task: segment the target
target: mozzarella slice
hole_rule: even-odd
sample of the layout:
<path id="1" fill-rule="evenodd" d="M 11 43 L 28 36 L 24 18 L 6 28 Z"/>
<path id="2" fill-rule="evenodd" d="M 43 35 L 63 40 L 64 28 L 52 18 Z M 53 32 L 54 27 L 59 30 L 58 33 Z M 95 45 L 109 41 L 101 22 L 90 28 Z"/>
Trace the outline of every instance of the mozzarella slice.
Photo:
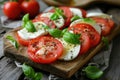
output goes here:
<path id="1" fill-rule="evenodd" d="M 93 23 L 90 24 L 89 22 L 88 24 L 92 25 L 93 28 L 100 34 L 101 34 L 101 30 L 102 31 L 100 26 L 96 23 L 97 24 L 91 24 Z M 86 22 L 85 22 L 81 19 L 77 19 L 79 20 L 76 20 L 69 25 L 72 26 L 79 23 L 88 23 Z"/>
<path id="2" fill-rule="evenodd" d="M 63 44 L 64 50 L 62 56 L 58 59 L 68 61 L 75 59 L 78 55 L 80 51 L 81 45 L 79 44 L 71 44 L 66 42 L 62 39 L 57 39 Z"/>
<path id="3" fill-rule="evenodd" d="M 62 28 L 60 27 L 64 26 L 65 20 L 64 22 L 64 18 L 61 16 L 60 15 L 59 19 L 53 21 L 54 23 L 57 27 L 58 28 Z M 46 17 L 50 18 L 53 14 L 54 13 L 48 12 L 46 13 L 44 13 L 40 16 L 42 17 Z"/>
<path id="4" fill-rule="evenodd" d="M 37 22 L 33 23 L 37 31 L 35 32 L 27 32 L 29 31 L 25 28 L 22 29 L 18 31 L 19 36 L 23 39 L 27 40 L 35 38 L 39 36 L 47 34 L 48 32 L 44 27 L 43 29 L 43 25 L 47 25 L 45 23 L 41 22 Z"/>
<path id="5" fill-rule="evenodd" d="M 74 8 L 70 8 L 70 10 L 73 14 L 74 15 L 78 15 L 80 17 L 84 17 L 82 15 L 82 11 L 80 9 Z"/>

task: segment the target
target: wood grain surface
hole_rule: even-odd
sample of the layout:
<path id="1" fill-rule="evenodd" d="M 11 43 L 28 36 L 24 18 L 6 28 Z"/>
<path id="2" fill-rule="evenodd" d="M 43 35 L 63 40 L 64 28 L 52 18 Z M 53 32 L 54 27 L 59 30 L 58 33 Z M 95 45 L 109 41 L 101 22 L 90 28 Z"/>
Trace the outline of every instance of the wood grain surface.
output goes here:
<path id="1" fill-rule="evenodd" d="M 35 63 L 29 59 L 28 55 L 27 54 L 27 47 L 21 46 L 20 46 L 18 50 L 13 47 L 13 46 L 6 38 L 7 35 L 11 35 L 12 36 L 16 39 L 15 35 L 16 33 L 19 29 L 20 28 L 17 28 L 5 34 L 4 39 L 3 37 L 4 41 L 3 39 L 4 43 L 4 50 L 5 56 L 9 57 L 13 59 L 23 63 L 24 62 L 36 68 L 38 68 L 49 72 L 53 74 L 55 74 L 61 77 L 68 78 L 72 76 L 78 69 L 82 68 L 82 66 L 86 64 L 94 55 L 96 55 L 97 52 L 101 50 L 104 46 L 103 42 L 102 42 L 96 47 L 90 50 L 87 54 L 80 56 L 75 59 L 71 61 L 57 61 L 51 64 L 41 64 Z M 120 26 L 116 25 L 115 24 L 115 28 L 112 31 L 110 35 L 107 36 L 110 42 L 119 32 L 120 34 Z"/>

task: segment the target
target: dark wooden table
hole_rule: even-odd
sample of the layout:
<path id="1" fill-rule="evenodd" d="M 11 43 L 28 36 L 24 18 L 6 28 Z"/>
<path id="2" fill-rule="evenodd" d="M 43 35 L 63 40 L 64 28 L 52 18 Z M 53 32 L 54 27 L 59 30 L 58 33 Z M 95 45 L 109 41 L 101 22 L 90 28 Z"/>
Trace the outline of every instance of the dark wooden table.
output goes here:
<path id="1" fill-rule="evenodd" d="M 24 79 L 24 75 L 21 69 L 22 68 L 18 68 L 15 64 L 14 61 L 9 58 L 5 57 L 3 52 L 2 43 L 1 41 L 0 44 L 0 80 L 22 80 Z M 105 71 L 103 77 L 99 80 L 120 80 L 120 35 L 116 36 L 113 40 L 113 46 L 111 54 L 109 63 L 109 67 Z M 100 3 L 100 5 L 94 5 L 102 9 L 103 11 L 104 12 L 105 12 L 114 16 L 115 17 L 113 17 L 116 22 L 117 20 L 117 24 L 120 25 L 120 7 L 116 6 L 106 5 L 111 7 L 107 8 L 104 5 L 103 7 Z M 0 42 L 2 39 L 2 37 L 4 34 L 5 33 L 11 29 L 7 28 L 3 28 L 1 24 L 0 25 Z M 40 0 L 41 11 L 42 11 L 49 6 L 47 6 L 47 5 Z M 44 74 L 44 78 L 41 80 L 49 80 L 45 77 L 48 75 Z M 2 16 L 3 15 L 2 10 L 1 8 L 0 10 L 0 16 Z"/>

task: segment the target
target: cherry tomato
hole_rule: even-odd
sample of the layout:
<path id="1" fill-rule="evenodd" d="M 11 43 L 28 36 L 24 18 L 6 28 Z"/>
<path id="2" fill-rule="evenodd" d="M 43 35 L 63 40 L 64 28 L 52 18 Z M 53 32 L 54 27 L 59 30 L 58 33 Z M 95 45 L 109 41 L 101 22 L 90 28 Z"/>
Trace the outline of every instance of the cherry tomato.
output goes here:
<path id="1" fill-rule="evenodd" d="M 18 42 L 22 45 L 24 46 L 28 46 L 30 40 L 26 40 L 21 38 L 18 33 L 16 33 L 16 37 Z"/>
<path id="2" fill-rule="evenodd" d="M 98 23 L 102 28 L 102 35 L 104 36 L 108 35 L 114 26 L 114 23 L 111 19 L 98 17 L 93 17 L 91 18 L 97 22 L 95 23 Z"/>
<path id="3" fill-rule="evenodd" d="M 39 15 L 34 19 L 31 21 L 35 22 L 42 21 L 43 22 L 48 25 L 48 26 L 52 28 L 56 28 L 56 27 L 53 21 L 51 20 L 47 17 L 40 17 L 40 15 Z"/>
<path id="4" fill-rule="evenodd" d="M 21 7 L 23 11 L 24 14 L 29 13 L 30 17 L 33 18 L 39 13 L 39 9 L 40 9 L 39 3 L 35 0 L 26 0 L 21 3 Z"/>
<path id="5" fill-rule="evenodd" d="M 83 33 L 81 32 L 87 33 L 87 34 L 89 37 L 91 41 L 90 40 L 91 44 L 91 47 L 95 47 L 100 41 L 101 37 L 99 33 L 90 25 L 86 23 L 79 23 L 73 26 L 74 28 L 74 32 L 77 33 Z"/>
<path id="6" fill-rule="evenodd" d="M 18 2 L 6 2 L 3 7 L 3 11 L 6 16 L 10 19 L 19 19 L 21 14 L 21 8 Z"/>
<path id="7" fill-rule="evenodd" d="M 51 63 L 55 61 L 62 55 L 63 51 L 63 47 L 61 42 L 54 38 L 49 36 L 43 36 L 39 37 L 35 39 L 31 40 L 31 41 L 28 47 L 28 54 L 31 60 L 35 61 L 33 62 L 48 64 L 46 63 Z"/>

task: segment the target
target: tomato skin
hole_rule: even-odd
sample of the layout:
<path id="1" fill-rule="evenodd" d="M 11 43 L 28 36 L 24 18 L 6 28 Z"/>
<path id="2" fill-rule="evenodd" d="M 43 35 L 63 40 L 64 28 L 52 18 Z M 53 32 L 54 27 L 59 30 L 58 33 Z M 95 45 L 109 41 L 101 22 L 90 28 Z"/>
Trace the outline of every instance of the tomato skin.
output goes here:
<path id="1" fill-rule="evenodd" d="M 83 9 L 80 8 L 80 9 L 82 12 L 83 17 L 86 18 L 87 12 Z"/>
<path id="2" fill-rule="evenodd" d="M 29 1 L 26 0 L 22 2 L 21 5 L 22 10 L 24 14 L 29 13 L 30 17 L 33 18 L 39 13 L 39 9 L 40 9 L 39 3 L 35 0 L 27 0 Z"/>
<path id="3" fill-rule="evenodd" d="M 105 36 L 109 35 L 111 30 L 113 29 L 114 25 L 114 23 L 111 19 L 98 17 L 91 17 L 92 19 L 96 21 L 96 23 L 98 23 L 102 28 L 102 35 Z"/>
<path id="4" fill-rule="evenodd" d="M 54 38 L 49 36 L 42 36 L 40 37 L 39 37 L 30 41 L 30 43 L 28 47 L 28 54 L 31 60 L 33 60 L 35 62 L 40 63 L 47 64 L 51 63 L 55 61 L 62 55 L 63 51 L 63 47 L 61 42 Z M 40 49 L 41 51 L 43 47 L 45 48 L 45 52 L 48 52 L 45 54 L 44 52 L 43 54 L 39 52 L 41 54 L 37 54 L 37 53 Z"/>
<path id="5" fill-rule="evenodd" d="M 20 44 L 24 46 L 28 46 L 30 40 L 25 40 L 20 37 L 18 33 L 16 33 L 16 36 L 17 40 Z"/>
<path id="6" fill-rule="evenodd" d="M 6 2 L 3 7 L 3 11 L 6 16 L 10 19 L 19 19 L 21 14 L 21 8 L 18 2 Z"/>

